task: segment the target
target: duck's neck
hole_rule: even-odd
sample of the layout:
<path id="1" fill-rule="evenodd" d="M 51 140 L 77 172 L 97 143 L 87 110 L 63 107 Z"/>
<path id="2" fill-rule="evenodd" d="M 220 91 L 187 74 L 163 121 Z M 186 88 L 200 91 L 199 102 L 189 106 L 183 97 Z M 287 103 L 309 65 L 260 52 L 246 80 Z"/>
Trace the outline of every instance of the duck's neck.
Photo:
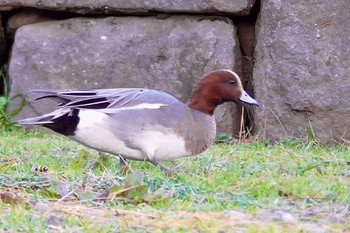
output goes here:
<path id="1" fill-rule="evenodd" d="M 187 106 L 191 108 L 207 114 L 212 116 L 217 105 L 221 104 L 220 98 L 211 91 L 207 90 L 204 90 L 200 88 L 197 88 L 193 93 L 190 99 L 187 103 Z"/>

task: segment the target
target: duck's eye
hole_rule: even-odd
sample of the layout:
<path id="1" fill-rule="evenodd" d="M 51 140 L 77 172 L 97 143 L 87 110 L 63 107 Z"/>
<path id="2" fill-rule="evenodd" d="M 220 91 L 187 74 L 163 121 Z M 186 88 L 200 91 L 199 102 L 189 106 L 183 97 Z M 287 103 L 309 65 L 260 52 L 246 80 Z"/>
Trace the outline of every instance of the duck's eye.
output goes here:
<path id="1" fill-rule="evenodd" d="M 229 80 L 227 81 L 231 84 L 235 84 L 237 82 L 234 80 Z"/>

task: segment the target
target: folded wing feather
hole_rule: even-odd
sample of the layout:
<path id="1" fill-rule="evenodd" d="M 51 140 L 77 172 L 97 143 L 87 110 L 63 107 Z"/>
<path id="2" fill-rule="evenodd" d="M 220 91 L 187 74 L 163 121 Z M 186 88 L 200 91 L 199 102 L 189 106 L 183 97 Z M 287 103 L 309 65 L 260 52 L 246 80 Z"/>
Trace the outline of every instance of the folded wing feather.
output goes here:
<path id="1" fill-rule="evenodd" d="M 45 94 L 35 99 L 36 100 L 47 99 L 52 99 L 60 103 L 59 106 L 61 108 L 68 108 L 91 109 L 95 109 L 116 108 L 123 107 L 128 104 L 135 99 L 140 95 L 150 90 L 147 89 L 137 88 L 118 88 L 116 89 L 106 89 L 83 91 L 64 91 L 42 90 L 34 90 L 29 92 L 32 93 Z"/>

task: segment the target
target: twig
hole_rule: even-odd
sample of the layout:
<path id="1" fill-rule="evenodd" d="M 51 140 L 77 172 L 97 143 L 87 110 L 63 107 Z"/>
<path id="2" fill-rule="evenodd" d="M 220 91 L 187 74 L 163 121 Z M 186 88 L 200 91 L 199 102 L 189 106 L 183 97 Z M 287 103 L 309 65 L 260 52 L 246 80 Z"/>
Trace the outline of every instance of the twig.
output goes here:
<path id="1" fill-rule="evenodd" d="M 69 196 L 78 190 L 80 188 L 77 188 L 71 191 L 61 198 L 62 199 L 56 200 L 58 201 L 54 203 L 57 204 L 58 204 L 64 200 Z"/>
<path id="2" fill-rule="evenodd" d="M 240 126 L 239 137 L 239 142 L 242 142 L 243 141 L 242 137 L 244 122 L 244 108 L 242 105 L 241 116 Z"/>
<path id="3" fill-rule="evenodd" d="M 51 185 L 50 181 L 48 179 L 47 181 L 35 182 L 28 182 L 24 181 L 11 184 L 3 184 L 3 186 L 8 187 L 14 188 L 17 187 L 30 186 L 32 188 L 43 186 L 44 187 L 50 187 Z"/>
<path id="4" fill-rule="evenodd" d="M 350 141 L 346 139 L 342 138 L 339 139 L 343 141 L 346 143 L 350 144 Z"/>
<path id="5" fill-rule="evenodd" d="M 342 212 L 337 215 L 341 217 L 342 217 L 346 215 L 350 210 L 349 206 L 350 208 L 350 205 L 347 205 Z"/>
<path id="6" fill-rule="evenodd" d="M 126 161 L 121 155 L 118 155 L 119 159 L 123 161 L 121 162 L 125 163 L 123 164 L 127 166 L 127 169 L 131 171 L 132 174 L 133 172 L 133 170 L 132 169 Z"/>
<path id="7" fill-rule="evenodd" d="M 153 215 L 143 214 L 135 211 L 127 210 L 118 209 L 114 211 L 117 213 L 115 214 L 120 215 L 129 215 L 142 216 L 154 219 L 157 217 Z"/>

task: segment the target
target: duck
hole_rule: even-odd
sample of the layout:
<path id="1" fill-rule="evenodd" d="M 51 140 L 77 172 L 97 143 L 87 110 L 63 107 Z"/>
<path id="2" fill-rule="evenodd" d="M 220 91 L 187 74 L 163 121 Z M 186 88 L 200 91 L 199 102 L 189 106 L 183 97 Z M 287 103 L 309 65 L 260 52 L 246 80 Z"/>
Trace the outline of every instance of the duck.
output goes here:
<path id="1" fill-rule="evenodd" d="M 259 103 L 244 90 L 239 76 L 233 71 L 225 69 L 219 69 L 206 74 L 200 79 L 187 103 L 182 102 L 170 94 L 157 90 L 142 88 L 125 88 L 82 90 L 33 90 L 28 93 L 35 93 L 40 95 L 35 101 L 46 99 L 55 100 L 58 104 L 55 111 L 31 118 L 23 119 L 18 122 L 23 125 L 36 125 L 45 127 L 57 133 L 68 137 L 88 147 L 98 151 L 119 156 L 122 165 L 126 160 L 147 161 L 156 166 L 160 165 L 160 169 L 169 170 L 164 166 L 158 164 L 163 161 L 169 161 L 184 157 L 193 156 L 203 153 L 213 144 L 216 133 L 216 125 L 213 113 L 217 106 L 227 102 L 259 106 Z"/>

